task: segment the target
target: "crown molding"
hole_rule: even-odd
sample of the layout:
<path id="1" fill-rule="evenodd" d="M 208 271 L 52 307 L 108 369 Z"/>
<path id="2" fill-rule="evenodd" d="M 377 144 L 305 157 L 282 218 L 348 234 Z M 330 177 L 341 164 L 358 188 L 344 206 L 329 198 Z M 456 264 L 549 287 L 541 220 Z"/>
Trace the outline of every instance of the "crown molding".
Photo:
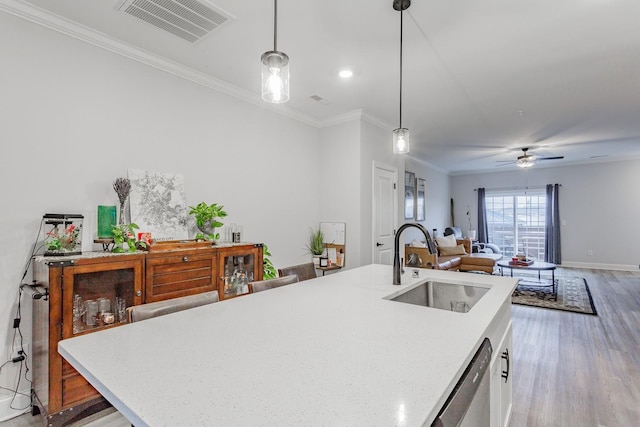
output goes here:
<path id="1" fill-rule="evenodd" d="M 378 127 L 383 130 L 388 130 L 393 128 L 393 126 L 381 120 L 361 109 L 352 111 L 339 115 L 330 117 L 319 122 L 319 127 L 327 127 L 358 120 L 364 121 Z"/>
<path id="2" fill-rule="evenodd" d="M 440 167 L 422 159 L 416 157 L 409 154 L 405 154 L 407 160 L 408 159 L 416 163 L 418 163 L 428 167 L 438 172 L 448 175 L 450 175 L 450 172 Z"/>
<path id="3" fill-rule="evenodd" d="M 321 128 L 328 127 L 340 124 L 363 119 L 362 118 L 362 110 L 355 110 L 350 112 L 330 117 L 326 119 L 319 122 L 319 127 Z"/>
<path id="4" fill-rule="evenodd" d="M 272 104 L 264 102 L 260 96 L 220 80 L 117 39 L 103 33 L 82 25 L 29 4 L 21 0 L 0 0 L 0 10 L 39 25 L 125 57 L 195 83 L 224 94 L 274 112 L 303 123 L 317 128 L 321 127 L 321 123 L 316 119 L 280 104 Z"/>
<path id="5" fill-rule="evenodd" d="M 397 127 L 384 121 L 368 113 L 363 111 L 362 114 L 362 120 L 368 123 L 378 127 L 383 130 L 386 131 L 391 131 Z"/>

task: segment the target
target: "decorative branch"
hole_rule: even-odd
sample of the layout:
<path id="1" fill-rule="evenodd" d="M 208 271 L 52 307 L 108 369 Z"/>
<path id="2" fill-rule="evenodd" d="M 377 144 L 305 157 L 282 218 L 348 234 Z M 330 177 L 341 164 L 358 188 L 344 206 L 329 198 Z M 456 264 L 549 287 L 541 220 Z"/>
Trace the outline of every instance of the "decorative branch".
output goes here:
<path id="1" fill-rule="evenodd" d="M 116 179 L 113 183 L 113 187 L 118 196 L 121 206 L 124 204 L 131 190 L 131 184 L 129 179 L 121 177 Z"/>

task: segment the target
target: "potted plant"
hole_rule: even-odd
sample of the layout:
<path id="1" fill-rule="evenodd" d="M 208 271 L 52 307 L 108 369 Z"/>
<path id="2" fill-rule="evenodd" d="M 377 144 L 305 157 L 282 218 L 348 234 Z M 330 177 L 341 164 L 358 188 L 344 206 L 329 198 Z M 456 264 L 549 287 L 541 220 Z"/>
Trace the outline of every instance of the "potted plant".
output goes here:
<path id="1" fill-rule="evenodd" d="M 278 272 L 274 265 L 270 259 L 271 255 L 266 244 L 263 244 L 263 279 L 272 279 L 278 277 Z"/>
<path id="2" fill-rule="evenodd" d="M 310 228 L 309 241 L 306 247 L 307 251 L 312 255 L 313 259 L 313 263 L 317 265 L 319 264 L 319 259 L 324 252 L 324 237 L 322 231 L 319 229 L 315 230 Z"/>
<path id="3" fill-rule="evenodd" d="M 129 252 L 135 252 L 137 248 L 143 249 L 147 249 L 147 243 L 140 241 L 136 242 L 135 234 L 135 230 L 139 228 L 135 223 L 129 224 L 119 224 L 112 227 L 112 234 L 114 241 L 114 246 L 111 252 L 118 253 L 125 253 L 124 244 L 126 241 Z"/>
<path id="4" fill-rule="evenodd" d="M 196 240 L 204 239 L 213 240 L 218 240 L 220 237 L 219 233 L 215 233 L 215 229 L 220 227 L 224 224 L 217 219 L 227 217 L 227 213 L 223 210 L 223 206 L 215 203 L 209 205 L 205 202 L 201 202 L 195 206 L 190 206 L 189 214 L 195 215 L 196 221 L 196 225 L 200 231 L 196 236 Z"/>

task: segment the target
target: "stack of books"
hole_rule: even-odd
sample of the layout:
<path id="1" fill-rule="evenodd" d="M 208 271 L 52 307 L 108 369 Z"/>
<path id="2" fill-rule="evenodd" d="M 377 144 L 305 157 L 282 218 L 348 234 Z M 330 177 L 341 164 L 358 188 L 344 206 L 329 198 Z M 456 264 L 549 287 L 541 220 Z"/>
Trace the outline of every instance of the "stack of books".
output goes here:
<path id="1" fill-rule="evenodd" d="M 531 259 L 526 259 L 512 258 L 509 262 L 510 265 L 519 266 L 528 266 L 533 264 L 535 260 Z"/>

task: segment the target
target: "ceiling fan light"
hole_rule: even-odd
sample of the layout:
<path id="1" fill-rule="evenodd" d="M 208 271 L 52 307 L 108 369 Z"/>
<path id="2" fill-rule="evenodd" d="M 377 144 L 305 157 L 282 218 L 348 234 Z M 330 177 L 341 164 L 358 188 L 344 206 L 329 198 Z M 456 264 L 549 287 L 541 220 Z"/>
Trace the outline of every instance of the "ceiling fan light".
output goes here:
<path id="1" fill-rule="evenodd" d="M 529 168 L 533 166 L 534 166 L 535 162 L 532 158 L 528 157 L 523 157 L 525 158 L 520 158 L 516 161 L 516 165 L 519 167 L 524 168 Z"/>
<path id="2" fill-rule="evenodd" d="M 405 154 L 409 153 L 410 149 L 410 133 L 409 129 L 405 128 L 398 128 L 393 130 L 393 154 Z"/>
<path id="3" fill-rule="evenodd" d="M 289 58 L 285 53 L 277 51 L 268 51 L 263 54 L 261 58 L 262 62 L 262 99 L 271 103 L 286 103 L 289 99 Z"/>

